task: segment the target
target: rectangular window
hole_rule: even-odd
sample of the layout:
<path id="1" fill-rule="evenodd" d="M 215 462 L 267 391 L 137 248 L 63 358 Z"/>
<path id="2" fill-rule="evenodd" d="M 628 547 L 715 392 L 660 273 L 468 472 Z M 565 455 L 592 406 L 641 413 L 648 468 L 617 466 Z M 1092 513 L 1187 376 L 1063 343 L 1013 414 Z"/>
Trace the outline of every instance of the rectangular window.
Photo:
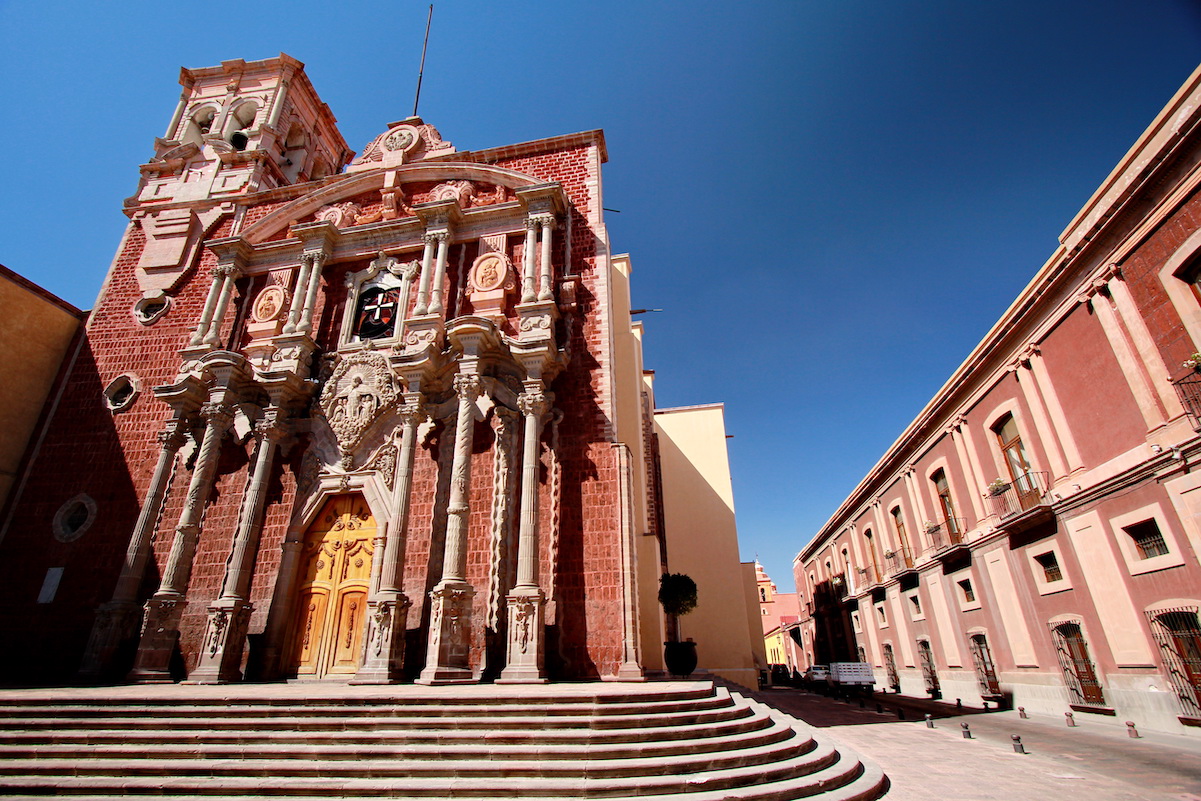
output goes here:
<path id="1" fill-rule="evenodd" d="M 970 579 L 962 579 L 957 582 L 962 592 L 964 601 L 970 603 L 975 601 L 975 596 L 973 587 Z"/>
<path id="2" fill-rule="evenodd" d="M 1063 580 L 1063 575 L 1056 556 L 1055 552 L 1051 551 L 1041 554 L 1035 555 L 1033 558 L 1043 570 L 1044 580 L 1049 583 Z"/>
<path id="3" fill-rule="evenodd" d="M 911 604 L 911 611 L 912 615 L 916 620 L 922 616 L 922 609 L 919 596 L 915 593 L 915 594 L 908 596 L 908 598 Z"/>
<path id="4" fill-rule="evenodd" d="M 1162 534 L 1154 519 L 1150 519 L 1128 526 L 1123 527 L 1123 531 L 1130 537 L 1134 544 L 1140 559 L 1147 559 L 1168 554 L 1169 550 Z"/>
<path id="5" fill-rule="evenodd" d="M 883 604 L 878 604 L 875 608 L 877 614 L 879 626 L 882 627 L 887 627 L 887 618 L 885 609 Z"/>

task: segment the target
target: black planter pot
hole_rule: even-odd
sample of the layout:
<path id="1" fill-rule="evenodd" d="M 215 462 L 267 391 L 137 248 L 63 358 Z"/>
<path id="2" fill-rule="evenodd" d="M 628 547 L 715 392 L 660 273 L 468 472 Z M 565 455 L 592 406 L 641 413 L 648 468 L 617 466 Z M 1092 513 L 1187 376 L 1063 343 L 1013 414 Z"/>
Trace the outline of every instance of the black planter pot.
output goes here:
<path id="1" fill-rule="evenodd" d="M 664 655 L 666 667 L 671 675 L 686 678 L 695 670 L 697 663 L 696 643 L 691 640 L 680 642 L 666 642 Z"/>

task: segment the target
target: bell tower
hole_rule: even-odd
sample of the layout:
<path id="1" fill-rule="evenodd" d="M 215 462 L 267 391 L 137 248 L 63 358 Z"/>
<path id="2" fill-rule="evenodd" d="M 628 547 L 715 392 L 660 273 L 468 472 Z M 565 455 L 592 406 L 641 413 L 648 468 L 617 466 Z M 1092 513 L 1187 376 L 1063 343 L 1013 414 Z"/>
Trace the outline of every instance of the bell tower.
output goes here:
<path id="1" fill-rule="evenodd" d="M 316 180 L 341 171 L 353 154 L 336 127 L 336 120 L 327 105 L 319 99 L 303 70 L 303 64 L 284 53 L 275 58 L 249 62 L 239 59 L 223 62 L 220 66 L 195 70 L 181 69 L 180 82 L 184 89 L 164 137 L 155 140 L 155 158 L 141 167 L 142 177 L 137 195 L 129 202 L 134 205 L 214 199 Z"/>

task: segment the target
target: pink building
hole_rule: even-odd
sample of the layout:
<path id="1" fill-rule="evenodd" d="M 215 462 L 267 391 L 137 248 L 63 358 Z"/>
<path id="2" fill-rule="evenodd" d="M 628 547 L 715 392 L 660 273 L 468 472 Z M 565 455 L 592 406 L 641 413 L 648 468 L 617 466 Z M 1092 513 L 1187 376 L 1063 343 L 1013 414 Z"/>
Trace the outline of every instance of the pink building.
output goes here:
<path id="1" fill-rule="evenodd" d="M 1043 712 L 1081 711 L 1116 716 L 1161 730 L 1201 725 L 1201 470 L 1201 356 L 1201 239 L 1201 69 L 1194 73 L 1060 236 L 1060 245 L 992 329 L 794 560 L 806 658 L 817 663 L 862 657 L 876 665 L 878 686 L 973 703 L 993 699 Z"/>

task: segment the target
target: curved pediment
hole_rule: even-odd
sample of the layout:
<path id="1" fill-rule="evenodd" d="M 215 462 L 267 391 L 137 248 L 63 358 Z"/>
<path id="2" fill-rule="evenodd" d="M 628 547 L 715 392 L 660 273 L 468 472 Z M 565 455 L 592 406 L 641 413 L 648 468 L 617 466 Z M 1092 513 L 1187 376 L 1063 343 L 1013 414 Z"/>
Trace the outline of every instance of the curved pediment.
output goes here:
<path id="1" fill-rule="evenodd" d="M 397 185 L 417 182 L 472 181 L 514 189 L 541 184 L 539 180 L 519 172 L 491 165 L 462 162 L 433 162 L 411 164 L 389 169 L 382 169 L 351 174 L 343 180 L 327 185 L 288 203 L 244 229 L 240 235 L 250 244 L 258 244 L 268 240 L 282 229 L 313 214 L 320 208 L 384 187 L 385 175 L 395 173 Z"/>

